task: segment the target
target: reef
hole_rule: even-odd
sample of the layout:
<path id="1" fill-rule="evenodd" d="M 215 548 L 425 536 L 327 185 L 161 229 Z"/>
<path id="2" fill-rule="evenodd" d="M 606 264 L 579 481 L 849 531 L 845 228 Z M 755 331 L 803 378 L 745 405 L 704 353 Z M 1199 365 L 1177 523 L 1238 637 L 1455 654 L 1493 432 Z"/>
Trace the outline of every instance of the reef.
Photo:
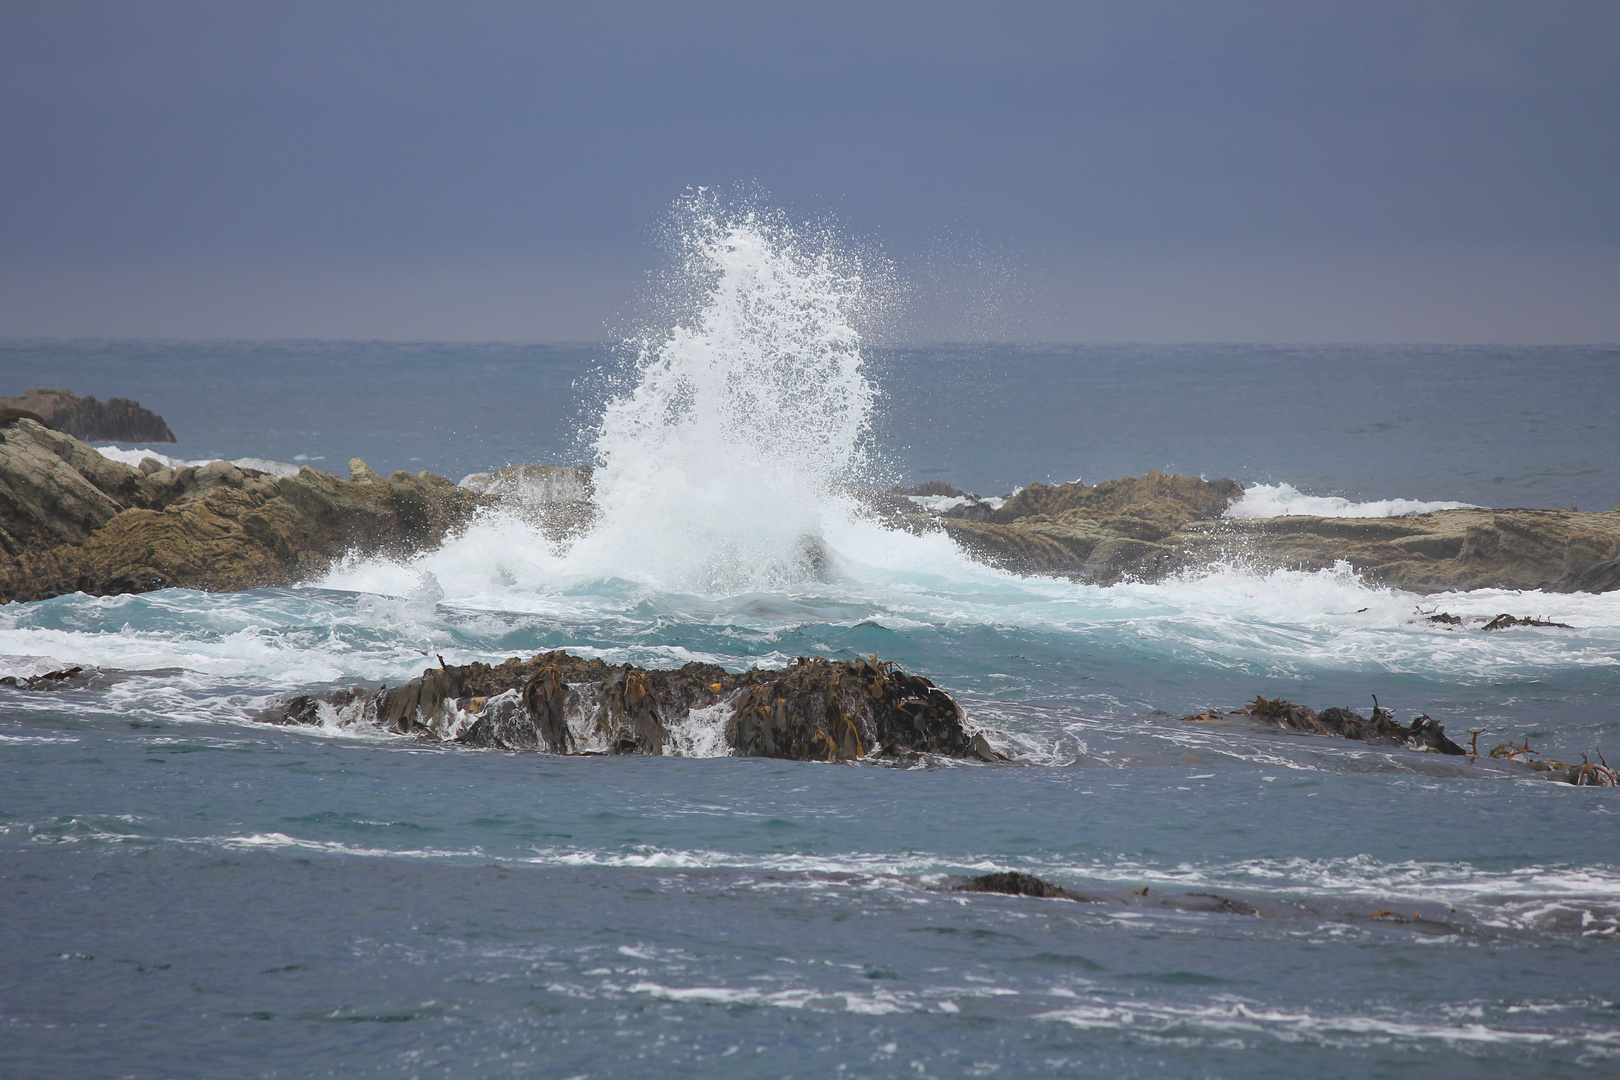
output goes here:
<path id="1" fill-rule="evenodd" d="M 259 721 L 277 724 L 368 726 L 437 743 L 502 750 L 575 754 L 769 757 L 795 760 L 911 762 L 925 755 L 986 761 L 1004 760 L 981 735 L 968 731 L 958 702 L 928 680 L 875 657 L 851 661 L 803 658 L 783 669 L 730 673 L 715 665 L 693 662 L 674 670 L 649 669 L 582 658 L 558 651 L 491 665 L 478 662 L 427 669 L 421 677 L 396 688 L 350 688 L 278 701 L 258 716 Z"/>
<path id="2" fill-rule="evenodd" d="M 81 397 L 69 390 L 52 388 L 35 388 L 18 397 L 0 397 L 0 425 L 19 418 L 31 419 L 45 426 L 83 440 L 109 440 L 123 442 L 176 442 L 176 438 L 161 416 L 140 406 L 138 402 L 123 398 L 111 398 L 104 403 L 91 396 Z"/>
<path id="3" fill-rule="evenodd" d="M 324 572 L 334 560 L 350 552 L 405 554 L 437 545 L 490 500 L 430 473 L 397 472 L 385 479 L 355 458 L 347 481 L 305 466 L 295 477 L 279 477 L 222 461 L 199 467 L 170 468 L 149 457 L 137 468 L 107 459 L 81 441 L 24 417 L 0 425 L 0 601 L 37 599 L 78 591 L 99 595 L 142 592 L 170 586 L 210 590 L 233 590 L 298 583 Z"/>
<path id="4" fill-rule="evenodd" d="M 974 558 L 1016 573 L 1055 576 L 1102 584 L 1155 580 L 1225 562 L 1257 569 L 1322 570 L 1346 563 L 1366 580 L 1422 593 L 1485 588 L 1563 592 L 1602 592 L 1620 589 L 1620 509 L 1603 513 L 1520 509 L 1459 509 L 1391 518 L 1328 518 L 1302 515 L 1262 519 L 1228 519 L 1224 514 L 1243 489 L 1233 480 L 1212 481 L 1153 472 L 1098 484 L 1031 485 L 993 509 L 975 496 L 964 496 L 960 505 L 934 512 L 914 499 L 878 503 L 874 510 L 914 531 L 942 529 Z"/>
<path id="5" fill-rule="evenodd" d="M 1365 717 L 1346 708 L 1331 707 L 1318 711 L 1280 698 L 1268 699 L 1259 695 L 1243 708 L 1226 714 L 1213 710 L 1181 717 L 1182 722 L 1219 725 L 1231 718 L 1251 718 L 1282 729 L 1310 734 L 1407 748 L 1477 761 L 1480 756 L 1477 741 L 1484 728 L 1467 729 L 1472 738 L 1467 750 L 1447 737 L 1442 726 L 1424 713 L 1403 724 L 1396 721 L 1391 711 L 1379 706 L 1375 695 L 1372 715 Z M 1572 765 L 1531 751 L 1527 737 L 1521 746 L 1510 742 L 1498 745 L 1487 754 L 1489 760 L 1533 772 L 1548 779 L 1580 786 L 1620 787 L 1620 774 L 1606 765 L 1606 761 L 1592 762 L 1584 756 L 1581 765 Z"/>

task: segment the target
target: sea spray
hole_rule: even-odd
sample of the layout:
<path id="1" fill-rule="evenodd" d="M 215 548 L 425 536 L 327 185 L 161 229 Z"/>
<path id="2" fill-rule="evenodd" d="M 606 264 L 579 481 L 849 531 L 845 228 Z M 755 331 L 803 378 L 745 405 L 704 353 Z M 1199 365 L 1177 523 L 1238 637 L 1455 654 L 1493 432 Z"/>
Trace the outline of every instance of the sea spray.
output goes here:
<path id="1" fill-rule="evenodd" d="M 796 227 L 783 215 L 753 206 L 734 207 L 701 190 L 676 205 L 676 272 L 666 276 L 659 308 L 676 314 L 674 325 L 635 338 L 635 386 L 608 404 L 595 433 L 596 491 L 601 520 L 586 546 L 621 568 L 634 567 L 663 584 L 706 592 L 767 588 L 804 578 L 827 568 L 823 532 L 828 516 L 847 517 L 849 506 L 836 492 L 866 472 L 872 410 L 879 391 L 862 370 L 860 326 L 875 306 L 873 281 L 884 269 L 848 245 L 830 227 Z"/>

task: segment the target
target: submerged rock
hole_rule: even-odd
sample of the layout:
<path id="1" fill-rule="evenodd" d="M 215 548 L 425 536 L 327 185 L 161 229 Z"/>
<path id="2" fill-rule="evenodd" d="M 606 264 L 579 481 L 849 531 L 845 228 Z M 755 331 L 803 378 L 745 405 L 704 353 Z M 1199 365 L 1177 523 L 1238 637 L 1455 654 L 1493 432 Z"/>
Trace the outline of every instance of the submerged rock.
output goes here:
<path id="1" fill-rule="evenodd" d="M 954 888 L 958 891 L 994 893 L 1042 898 L 1058 898 L 1082 901 L 1090 899 L 1072 893 L 1061 887 L 1032 875 L 1013 871 L 990 873 L 969 878 Z"/>
<path id="2" fill-rule="evenodd" d="M 100 595 L 146 591 L 170 586 L 214 590 L 233 590 L 295 583 L 320 573 L 345 552 L 405 554 L 438 544 L 489 500 L 431 474 L 397 472 L 385 480 L 357 460 L 349 482 L 305 466 L 293 477 L 280 477 L 220 461 L 198 467 L 167 468 L 149 457 L 138 469 L 108 459 L 76 439 L 25 418 L 0 426 L 0 601 L 37 599 L 77 591 Z"/>
<path id="3" fill-rule="evenodd" d="M 1467 752 L 1446 737 L 1441 726 L 1426 715 L 1417 716 L 1408 726 L 1396 722 L 1391 712 L 1378 706 L 1375 698 L 1372 716 L 1364 717 L 1348 709 L 1333 707 L 1318 712 L 1308 707 L 1296 705 L 1281 698 L 1269 699 L 1259 696 L 1244 709 L 1248 715 L 1273 722 L 1287 729 L 1360 741 L 1389 741 L 1409 748 L 1460 756 Z"/>
<path id="4" fill-rule="evenodd" d="M 1242 710 L 1228 715 L 1255 718 L 1293 731 L 1375 743 L 1381 742 L 1451 756 L 1468 757 L 1471 763 L 1481 759 L 1476 741 L 1485 728 L 1470 728 L 1471 746 L 1466 750 L 1446 737 L 1443 727 L 1424 713 L 1405 725 L 1396 722 L 1391 712 L 1378 706 L 1375 697 L 1372 717 L 1364 717 L 1348 709 L 1333 707 L 1317 711 L 1280 698 L 1270 699 L 1258 696 Z M 1595 763 L 1584 757 L 1580 766 L 1545 757 L 1530 748 L 1528 738 L 1522 744 L 1504 743 L 1491 750 L 1487 759 L 1518 766 L 1550 779 L 1578 786 L 1620 787 L 1620 775 L 1601 759 Z M 1223 715 L 1210 711 L 1181 717 L 1180 721 L 1204 724 L 1223 722 Z"/>
<path id="5" fill-rule="evenodd" d="M 981 735 L 968 732 L 960 705 L 932 682 L 874 658 L 848 662 L 803 657 L 785 669 L 728 673 L 718 666 L 693 662 L 673 671 L 618 666 L 557 651 L 491 665 L 480 663 L 431 669 L 402 687 L 346 690 L 278 702 L 258 717 L 263 722 L 287 724 L 360 724 L 464 746 L 545 752 L 701 756 L 733 755 L 822 761 L 913 760 L 924 754 L 992 761 L 1004 760 Z"/>
<path id="6" fill-rule="evenodd" d="M 161 416 L 141 407 L 138 402 L 123 398 L 112 398 L 104 403 L 91 396 L 82 398 L 67 389 L 35 388 L 18 397 L 0 397 L 0 423 L 23 416 L 81 440 L 109 440 L 121 442 L 177 442 Z"/>

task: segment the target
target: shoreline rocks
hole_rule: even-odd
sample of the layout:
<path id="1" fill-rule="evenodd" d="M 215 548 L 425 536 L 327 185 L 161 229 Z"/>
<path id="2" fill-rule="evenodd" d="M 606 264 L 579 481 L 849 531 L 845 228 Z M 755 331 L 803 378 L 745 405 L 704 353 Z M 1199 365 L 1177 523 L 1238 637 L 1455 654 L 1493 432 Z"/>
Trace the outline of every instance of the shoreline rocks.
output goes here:
<path id="1" fill-rule="evenodd" d="M 319 574 L 345 553 L 405 555 L 437 546 L 482 507 L 500 506 L 530 522 L 552 543 L 565 546 L 589 531 L 597 515 L 590 469 L 519 465 L 467 477 L 459 486 L 430 473 L 379 475 L 355 458 L 348 482 L 308 467 L 283 477 L 226 462 L 171 468 L 151 457 L 132 469 L 14 409 L 0 415 L 0 601 L 37 599 L 75 591 L 104 595 L 172 586 L 224 590 L 295 584 Z M 1368 581 L 1422 593 L 1483 588 L 1599 593 L 1620 589 L 1620 512 L 1458 509 L 1394 518 L 1225 518 L 1242 489 L 1238 484 L 1151 472 L 1096 484 L 1031 485 L 1006 498 L 982 499 L 938 483 L 883 493 L 856 493 L 874 519 L 916 533 L 942 531 L 973 558 L 1008 571 L 1107 585 L 1129 580 L 1150 582 L 1226 562 L 1258 570 L 1318 570 L 1346 564 Z"/>
<path id="2" fill-rule="evenodd" d="M 140 406 L 138 402 L 123 398 L 111 398 L 103 404 L 93 396 L 80 397 L 72 391 L 56 388 L 34 388 L 17 397 L 0 397 L 0 424 L 19 418 L 30 418 L 52 429 L 85 441 L 106 440 L 121 442 L 177 442 L 176 438 L 161 416 Z"/>
<path id="3" fill-rule="evenodd" d="M 908 527 L 942 529 L 975 558 L 1011 572 L 1062 577 L 1105 585 L 1127 580 L 1150 581 L 1228 561 L 1259 569 L 1322 570 L 1344 562 L 1369 581 L 1420 593 L 1485 588 L 1563 592 L 1620 590 L 1620 509 L 1604 513 L 1518 509 L 1457 509 L 1393 518 L 1328 518 L 1302 515 L 1263 519 L 1231 519 L 1221 516 L 1242 490 L 1233 480 L 1211 482 L 1153 472 L 1100 484 L 1031 485 L 980 521 L 914 512 Z"/>
<path id="4" fill-rule="evenodd" d="M 438 743 L 506 750 L 574 754 L 715 756 L 723 749 L 734 756 L 830 761 L 912 761 L 925 754 L 985 761 L 1005 760 L 981 735 L 968 731 L 958 702 L 928 680 L 873 657 L 850 662 L 801 657 L 787 668 L 730 673 L 715 665 L 692 662 L 674 671 L 618 666 L 557 651 L 491 665 L 478 662 L 425 670 L 421 677 L 397 688 L 353 688 L 280 700 L 256 718 L 272 724 L 369 726 Z"/>
<path id="5" fill-rule="evenodd" d="M 220 461 L 198 467 L 169 468 L 150 457 L 137 469 L 106 458 L 78 440 L 23 417 L 0 427 L 0 601 L 40 599 L 77 591 L 100 596 L 172 587 L 227 591 L 299 583 L 324 571 L 348 552 L 406 554 L 438 544 L 489 500 L 432 474 L 397 472 L 384 480 L 355 458 L 349 482 L 304 466 L 294 477 L 280 477 Z"/>

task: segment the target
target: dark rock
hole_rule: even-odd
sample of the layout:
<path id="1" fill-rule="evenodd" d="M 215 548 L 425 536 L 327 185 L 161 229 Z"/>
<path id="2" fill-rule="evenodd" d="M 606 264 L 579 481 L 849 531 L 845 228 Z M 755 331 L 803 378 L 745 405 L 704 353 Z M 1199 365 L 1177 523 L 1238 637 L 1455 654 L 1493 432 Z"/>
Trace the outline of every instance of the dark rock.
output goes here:
<path id="1" fill-rule="evenodd" d="M 1567 571 L 1552 584 L 1551 591 L 1568 593 L 1577 592 L 1603 593 L 1620 589 L 1620 557 L 1600 560 L 1578 568 Z"/>
<path id="2" fill-rule="evenodd" d="M 1530 617 L 1515 617 L 1504 613 L 1497 616 L 1489 621 L 1482 629 L 1488 631 L 1503 629 L 1518 626 L 1548 627 L 1572 629 L 1571 625 Z"/>
<path id="3" fill-rule="evenodd" d="M 926 679 L 879 660 L 838 661 L 802 658 L 785 669 L 729 673 L 714 665 L 693 662 L 673 671 L 643 669 L 555 652 L 493 666 L 481 663 L 430 669 L 403 687 L 373 691 L 353 689 L 277 702 L 258 717 L 266 723 L 322 723 L 322 702 L 348 722 L 370 724 L 398 733 L 475 747 L 571 753 L 665 755 L 694 721 L 693 710 L 706 709 L 706 723 L 724 723 L 724 741 L 734 755 L 825 761 L 881 760 L 910 761 L 926 754 L 991 761 L 1004 760 L 980 734 L 969 734 L 957 702 Z"/>
<path id="4" fill-rule="evenodd" d="M 82 440 L 110 440 L 120 442 L 176 442 L 175 437 L 161 417 L 130 399 L 112 398 L 103 404 L 92 396 L 82 398 L 66 389 L 35 388 L 18 397 L 0 399 L 0 418 L 9 410 L 22 412 L 46 426 Z"/>
<path id="5" fill-rule="evenodd" d="M 1408 726 L 1395 721 L 1391 712 L 1378 706 L 1375 699 L 1372 717 L 1364 717 L 1350 710 L 1333 707 L 1318 712 L 1308 707 L 1296 705 L 1283 699 L 1268 699 L 1258 696 L 1244 710 L 1251 716 L 1270 721 L 1290 730 L 1360 741 L 1386 740 L 1410 748 L 1460 756 L 1467 755 L 1465 751 L 1446 737 L 1441 726 L 1426 715 L 1420 715 Z"/>
<path id="6" fill-rule="evenodd" d="M 82 689 L 90 686 L 97 673 L 94 669 L 87 670 L 79 666 L 74 666 L 66 669 L 51 671 L 37 676 L 27 677 L 8 676 L 0 677 L 0 685 L 20 690 L 47 691 L 74 689 Z"/>
<path id="7" fill-rule="evenodd" d="M 1029 874 L 1008 871 L 990 873 L 970 878 L 956 887 L 957 891 L 994 893 L 1043 898 L 1081 899 L 1061 887 Z"/>

